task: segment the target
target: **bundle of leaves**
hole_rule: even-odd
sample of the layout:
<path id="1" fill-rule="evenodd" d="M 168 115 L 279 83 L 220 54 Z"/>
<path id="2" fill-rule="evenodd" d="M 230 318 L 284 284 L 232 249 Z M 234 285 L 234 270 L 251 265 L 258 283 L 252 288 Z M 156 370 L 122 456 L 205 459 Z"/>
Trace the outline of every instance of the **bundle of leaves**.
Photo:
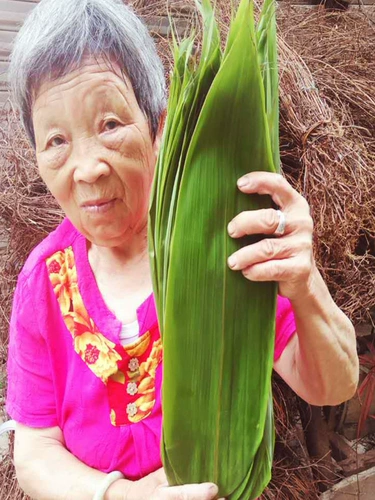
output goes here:
<path id="1" fill-rule="evenodd" d="M 303 11 L 290 7 L 284 1 L 278 12 L 279 23 L 281 150 L 284 173 L 290 181 L 309 201 L 315 225 L 315 254 L 317 262 L 336 302 L 356 323 L 369 319 L 375 300 L 375 153 L 374 128 L 375 100 L 374 25 L 360 10 L 335 13 L 318 10 Z M 8 327 L 12 296 L 18 273 L 31 249 L 60 222 L 62 213 L 38 176 L 34 155 L 23 134 L 11 106 L 7 104 L 0 117 L 0 235 L 5 244 L 0 260 L 0 367 L 5 368 Z M 277 439 L 272 483 L 263 496 L 268 499 L 314 499 L 318 496 L 303 444 L 297 449 L 290 446 L 290 442 L 296 436 L 297 406 L 290 403 L 290 393 L 283 387 L 280 392 L 274 382 Z M 133 0 L 134 6 L 146 20 L 150 16 L 180 15 L 177 1 L 168 9 L 165 0 Z M 6 459 L 0 465 L 0 488 L 4 498 L 23 499 L 22 493 L 16 493 L 14 474 L 10 460 Z M 156 40 L 168 77 L 173 59 L 167 37 L 157 35 Z M 227 29 L 230 16 L 230 1 L 217 0 L 222 31 Z M 197 23 L 193 0 L 183 1 L 183 18 L 190 23 Z"/>

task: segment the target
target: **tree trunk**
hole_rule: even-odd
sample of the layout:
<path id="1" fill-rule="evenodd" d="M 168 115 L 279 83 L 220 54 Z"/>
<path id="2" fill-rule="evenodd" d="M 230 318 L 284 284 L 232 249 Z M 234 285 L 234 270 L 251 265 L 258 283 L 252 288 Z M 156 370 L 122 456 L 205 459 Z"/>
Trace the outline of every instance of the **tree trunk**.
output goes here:
<path id="1" fill-rule="evenodd" d="M 307 449 L 311 458 L 314 477 L 318 483 L 319 490 L 324 491 L 332 485 L 337 478 L 334 464 L 332 460 L 329 438 L 329 432 L 327 423 L 323 416 L 322 407 L 312 406 L 298 397 L 298 402 L 302 425 L 304 430 Z"/>

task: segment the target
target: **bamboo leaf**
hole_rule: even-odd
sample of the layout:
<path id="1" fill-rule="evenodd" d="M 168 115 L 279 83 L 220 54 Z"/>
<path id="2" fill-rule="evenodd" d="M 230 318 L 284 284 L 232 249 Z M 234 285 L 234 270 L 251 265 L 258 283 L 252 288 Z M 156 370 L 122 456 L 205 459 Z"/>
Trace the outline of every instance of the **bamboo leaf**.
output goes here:
<path id="1" fill-rule="evenodd" d="M 274 441 L 271 384 L 273 362 L 276 284 L 251 282 L 228 268 L 227 257 L 243 245 L 257 241 L 259 237 L 233 241 L 227 234 L 226 225 L 238 212 L 273 206 L 269 197 L 243 195 L 236 187 L 237 178 L 253 170 L 275 171 L 278 148 L 275 126 L 277 103 L 277 67 L 269 62 L 275 55 L 276 39 L 273 9 L 265 10 L 262 35 L 255 31 L 252 1 L 242 0 L 231 26 L 224 54 L 221 58 L 219 33 L 210 1 L 204 0 L 200 6 L 204 23 L 204 38 L 200 63 L 191 57 L 191 41 L 175 50 L 175 67 L 168 110 L 173 116 L 169 118 L 157 166 L 150 212 L 150 251 L 157 307 L 164 348 L 163 413 L 163 461 L 170 484 L 214 481 L 219 485 L 220 495 L 232 500 L 257 498 L 270 478 Z M 258 47 L 260 39 L 264 47 Z"/>

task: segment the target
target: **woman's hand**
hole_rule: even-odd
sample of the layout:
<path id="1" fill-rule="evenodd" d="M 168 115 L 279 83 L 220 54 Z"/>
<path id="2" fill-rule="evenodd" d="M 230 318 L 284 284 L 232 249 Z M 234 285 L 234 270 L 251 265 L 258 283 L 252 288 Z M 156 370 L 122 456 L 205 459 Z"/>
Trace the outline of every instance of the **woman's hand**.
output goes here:
<path id="1" fill-rule="evenodd" d="M 217 498 L 218 489 L 217 486 L 211 483 L 195 484 L 172 487 L 168 486 L 167 479 L 163 468 L 137 481 L 133 482 L 129 488 L 125 497 L 126 500 L 213 500 Z"/>
<path id="2" fill-rule="evenodd" d="M 312 244 L 313 224 L 308 203 L 281 175 L 267 172 L 252 172 L 238 180 L 237 186 L 243 193 L 252 194 L 270 195 L 285 216 L 286 222 L 283 236 L 265 238 L 259 242 L 242 248 L 230 256 L 228 260 L 229 267 L 234 270 L 240 270 L 246 278 L 252 281 L 277 281 L 279 285 L 279 293 L 287 298 L 292 299 L 307 290 L 315 269 Z M 247 235 L 263 234 L 273 236 L 279 225 L 280 218 L 275 208 L 241 212 L 228 224 L 228 232 L 231 237 L 238 238 Z"/>

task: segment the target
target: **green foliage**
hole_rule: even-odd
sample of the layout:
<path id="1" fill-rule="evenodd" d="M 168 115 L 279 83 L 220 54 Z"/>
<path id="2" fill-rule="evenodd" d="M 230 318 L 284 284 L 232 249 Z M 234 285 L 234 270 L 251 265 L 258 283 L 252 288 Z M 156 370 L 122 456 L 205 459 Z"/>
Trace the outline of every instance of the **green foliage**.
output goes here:
<path id="1" fill-rule="evenodd" d="M 248 237 L 238 241 L 227 236 L 227 224 L 239 212 L 273 206 L 269 197 L 243 195 L 236 187 L 236 179 L 251 171 L 277 171 L 279 166 L 278 129 L 278 94 L 276 36 L 273 1 L 266 0 L 257 29 L 254 24 L 253 5 L 250 0 L 242 0 L 230 28 L 225 51 L 221 54 L 219 32 L 210 0 L 203 0 L 200 8 L 204 24 L 203 48 L 199 64 L 193 56 L 194 35 L 174 47 L 175 65 L 171 85 L 167 119 L 162 146 L 157 165 L 150 211 L 149 236 L 155 295 L 164 349 L 163 407 L 163 461 L 170 484 L 179 484 L 212 481 L 219 485 L 220 495 L 233 500 L 258 498 L 270 479 L 274 441 L 271 389 L 271 375 L 273 363 L 276 284 L 251 282 L 227 267 L 227 257 L 245 244 L 251 243 L 260 238 Z"/>

